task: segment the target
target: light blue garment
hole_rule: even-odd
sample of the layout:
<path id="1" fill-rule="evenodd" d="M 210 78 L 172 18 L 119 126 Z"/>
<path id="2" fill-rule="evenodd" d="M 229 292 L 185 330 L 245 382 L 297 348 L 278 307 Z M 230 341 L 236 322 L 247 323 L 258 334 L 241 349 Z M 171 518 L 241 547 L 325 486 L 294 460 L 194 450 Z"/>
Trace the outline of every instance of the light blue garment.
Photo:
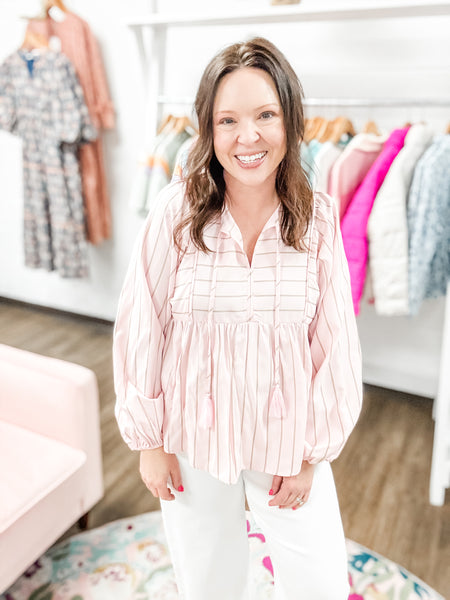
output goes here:
<path id="1" fill-rule="evenodd" d="M 445 295 L 448 281 L 450 277 L 450 135 L 440 135 L 435 137 L 432 144 L 420 158 L 415 168 L 408 199 L 409 259 L 409 305 L 411 314 L 417 314 L 423 299 Z"/>
<path id="2" fill-rule="evenodd" d="M 313 164 L 313 160 L 310 154 L 309 144 L 302 142 L 300 148 L 301 163 L 311 185 L 312 182 L 311 179 L 311 169 Z"/>
<path id="3" fill-rule="evenodd" d="M 313 138 L 308 144 L 302 141 L 301 148 L 301 159 L 303 167 L 307 175 L 311 186 L 314 191 L 328 191 L 326 190 L 320 190 L 316 187 L 319 179 L 319 168 L 316 163 L 316 159 L 320 154 L 324 146 L 324 144 Z M 344 134 L 336 145 L 338 148 L 345 148 L 351 139 L 352 139 L 350 135 Z"/>
<path id="4" fill-rule="evenodd" d="M 315 190 L 318 172 L 318 171 L 315 159 L 321 149 L 323 145 L 322 143 L 315 139 L 312 139 L 308 145 L 310 165 L 309 177 L 312 189 Z"/>

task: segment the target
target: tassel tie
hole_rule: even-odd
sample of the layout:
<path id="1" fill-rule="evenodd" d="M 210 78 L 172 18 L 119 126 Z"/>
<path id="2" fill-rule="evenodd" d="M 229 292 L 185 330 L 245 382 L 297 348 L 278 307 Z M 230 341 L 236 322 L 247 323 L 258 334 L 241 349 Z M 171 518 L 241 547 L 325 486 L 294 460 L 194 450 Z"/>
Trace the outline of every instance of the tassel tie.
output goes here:
<path id="1" fill-rule="evenodd" d="M 213 319 L 215 300 L 216 288 L 217 270 L 219 257 L 220 245 L 222 239 L 219 234 L 213 267 L 212 280 L 209 300 L 208 311 L 208 360 L 207 358 L 208 368 L 206 386 L 206 392 L 201 400 L 199 422 L 199 427 L 205 430 L 213 429 L 215 420 L 215 404 L 212 391 L 213 352 L 214 344 L 214 336 L 215 328 Z"/>
<path id="2" fill-rule="evenodd" d="M 279 225 L 277 222 L 277 232 L 276 269 L 275 296 L 274 321 L 275 319 L 274 333 L 274 384 L 271 391 L 269 402 L 269 416 L 278 419 L 284 419 L 286 416 L 286 408 L 284 399 L 280 385 L 280 313 L 281 295 L 280 291 L 281 283 L 281 267 L 280 244 L 280 234 Z"/>

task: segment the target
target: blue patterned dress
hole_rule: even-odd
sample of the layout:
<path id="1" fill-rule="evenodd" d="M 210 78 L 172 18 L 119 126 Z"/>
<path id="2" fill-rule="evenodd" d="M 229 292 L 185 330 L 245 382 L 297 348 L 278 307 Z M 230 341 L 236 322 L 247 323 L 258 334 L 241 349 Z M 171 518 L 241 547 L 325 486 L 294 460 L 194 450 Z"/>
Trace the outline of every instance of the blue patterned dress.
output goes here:
<path id="1" fill-rule="evenodd" d="M 411 315 L 416 315 L 424 299 L 446 295 L 447 284 L 450 278 L 450 135 L 436 135 L 432 144 L 420 158 L 415 168 L 408 199 L 409 261 L 409 302 Z"/>
<path id="2" fill-rule="evenodd" d="M 20 137 L 23 143 L 24 207 L 24 244 L 25 264 L 30 267 L 56 271 L 63 277 L 78 278 L 88 276 L 87 249 L 83 201 L 78 158 L 79 144 L 96 139 L 97 134 L 90 121 L 80 85 L 71 62 L 63 54 L 50 51 L 30 52 L 19 50 L 8 57 L 0 67 L 0 127 Z"/>

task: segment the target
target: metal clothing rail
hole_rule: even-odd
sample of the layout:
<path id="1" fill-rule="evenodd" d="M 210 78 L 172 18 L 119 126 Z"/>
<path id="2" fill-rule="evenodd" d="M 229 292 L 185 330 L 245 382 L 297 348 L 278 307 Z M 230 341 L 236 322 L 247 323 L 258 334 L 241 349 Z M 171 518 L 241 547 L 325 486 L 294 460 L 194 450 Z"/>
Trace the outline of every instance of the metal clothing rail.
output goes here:
<path id="1" fill-rule="evenodd" d="M 450 98 L 306 98 L 303 102 L 304 106 L 319 107 L 353 107 L 357 108 L 374 107 L 433 107 L 450 108 Z M 194 97 L 161 95 L 157 100 L 158 104 L 162 105 L 167 104 L 190 105 L 194 104 Z"/>
<path id="2" fill-rule="evenodd" d="M 334 98 L 306 98 L 304 102 L 305 106 L 346 107 L 442 107 L 450 108 L 450 98 L 435 99 L 423 98 Z"/>

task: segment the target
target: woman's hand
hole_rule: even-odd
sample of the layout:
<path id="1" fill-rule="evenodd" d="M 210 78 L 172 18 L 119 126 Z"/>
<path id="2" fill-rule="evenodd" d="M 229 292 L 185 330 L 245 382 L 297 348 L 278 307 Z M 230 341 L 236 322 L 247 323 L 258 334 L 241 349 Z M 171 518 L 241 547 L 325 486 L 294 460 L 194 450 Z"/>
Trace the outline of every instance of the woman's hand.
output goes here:
<path id="1" fill-rule="evenodd" d="M 269 503 L 270 506 L 279 506 L 279 508 L 291 508 L 295 510 L 308 501 L 310 492 L 312 485 L 314 473 L 314 465 L 303 460 L 301 471 L 298 475 L 287 477 L 283 477 L 275 475 L 273 478 L 272 487 L 269 494 L 274 496 Z M 298 502 L 297 498 L 301 498 L 302 502 Z"/>
<path id="2" fill-rule="evenodd" d="M 176 491 L 183 491 L 181 476 L 178 460 L 175 454 L 169 454 L 165 452 L 163 446 L 154 449 L 144 450 L 140 451 L 140 475 L 146 486 L 155 497 L 165 500 L 174 500 L 175 498 L 168 486 L 169 476 Z"/>

